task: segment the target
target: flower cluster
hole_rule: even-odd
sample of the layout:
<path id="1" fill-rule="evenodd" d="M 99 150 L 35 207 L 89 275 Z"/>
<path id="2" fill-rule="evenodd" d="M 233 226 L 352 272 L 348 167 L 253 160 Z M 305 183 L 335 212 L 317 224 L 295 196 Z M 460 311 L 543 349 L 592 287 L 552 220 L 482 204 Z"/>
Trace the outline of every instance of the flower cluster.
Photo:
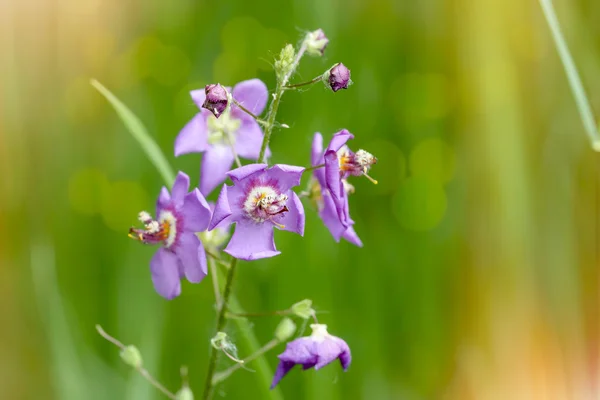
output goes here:
<path id="1" fill-rule="evenodd" d="M 179 171 L 170 191 L 163 187 L 159 195 L 154 218 L 147 212 L 140 212 L 139 219 L 144 228 L 130 228 L 130 237 L 144 243 L 160 246 L 150 263 L 152 281 L 157 292 L 166 299 L 172 299 L 181 294 L 181 280 L 184 276 L 190 283 L 200 283 L 207 274 L 207 255 L 221 260 L 220 249 L 235 259 L 250 261 L 279 255 L 274 238 L 274 230 L 284 230 L 304 236 L 305 214 L 302 197 L 316 205 L 319 216 L 337 243 L 343 238 L 354 245 L 362 246 L 349 213 L 349 196 L 355 189 L 348 181 L 352 177 L 363 176 L 376 183 L 368 174 L 370 168 L 378 160 L 365 150 L 352 151 L 346 143 L 355 137 L 346 129 L 333 134 L 325 149 L 321 133 L 314 134 L 309 167 L 280 164 L 271 165 L 266 162 L 270 154 L 268 143 L 273 128 L 285 125 L 276 123 L 273 113 L 284 90 L 323 81 L 334 93 L 350 85 L 350 70 L 339 62 L 311 82 L 292 85 L 287 84 L 304 53 L 315 56 L 322 56 L 329 42 L 323 31 L 308 32 L 299 50 L 288 44 L 274 63 L 278 80 L 277 91 L 270 96 L 266 86 L 260 79 L 250 79 L 230 87 L 215 83 L 189 93 L 199 111 L 183 128 L 175 139 L 174 150 L 175 156 L 191 153 L 202 153 L 199 187 L 190 190 L 189 176 Z M 338 358 L 344 370 L 349 367 L 351 358 L 348 345 L 341 339 L 327 333 L 326 325 L 314 323 L 312 335 L 291 341 L 279 357 L 280 361 L 272 384 L 273 388 L 297 364 L 317 370 Z M 307 190 L 296 192 L 305 171 L 311 171 Z M 217 186 L 221 187 L 215 204 L 209 204 L 205 199 Z M 275 104 L 264 119 L 260 117 L 270 97 Z M 303 318 L 316 317 L 313 311 L 302 313 Z M 224 303 L 218 312 L 226 312 Z M 230 238 L 229 228 L 235 226 Z M 243 166 L 241 159 L 250 160 Z"/>

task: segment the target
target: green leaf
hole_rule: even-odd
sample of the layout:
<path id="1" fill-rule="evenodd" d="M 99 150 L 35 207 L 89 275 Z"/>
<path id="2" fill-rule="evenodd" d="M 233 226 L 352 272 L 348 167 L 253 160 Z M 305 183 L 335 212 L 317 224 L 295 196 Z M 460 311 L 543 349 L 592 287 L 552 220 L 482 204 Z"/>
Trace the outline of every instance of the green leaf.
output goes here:
<path id="1" fill-rule="evenodd" d="M 110 91 L 96 80 L 92 79 L 90 83 L 95 88 L 106 98 L 113 107 L 131 134 L 138 142 L 146 154 L 157 169 L 168 186 L 171 187 L 175 179 L 175 175 L 172 168 L 161 150 L 137 116 Z"/>

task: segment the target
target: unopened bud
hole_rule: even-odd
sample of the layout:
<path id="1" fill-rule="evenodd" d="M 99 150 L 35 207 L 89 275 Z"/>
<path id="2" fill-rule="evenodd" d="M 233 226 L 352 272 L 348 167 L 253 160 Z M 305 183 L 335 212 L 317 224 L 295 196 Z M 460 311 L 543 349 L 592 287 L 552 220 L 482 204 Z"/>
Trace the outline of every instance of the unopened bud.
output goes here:
<path id="1" fill-rule="evenodd" d="M 191 390 L 188 386 L 183 386 L 176 394 L 175 399 L 178 400 L 194 400 L 193 392 Z"/>
<path id="2" fill-rule="evenodd" d="M 219 118 L 222 113 L 226 110 L 229 100 L 228 94 L 225 88 L 224 88 L 219 84 L 210 84 L 205 87 L 205 92 L 206 96 L 202 107 L 207 109 L 213 113 L 216 118 Z"/>
<path id="3" fill-rule="evenodd" d="M 220 350 L 229 346 L 231 342 L 230 342 L 226 333 L 224 332 L 217 332 L 213 338 L 211 340 L 211 345 L 216 349 Z"/>
<path id="4" fill-rule="evenodd" d="M 305 40 L 306 46 L 306 53 L 315 56 L 322 56 L 329 42 L 322 29 L 318 29 L 318 30 L 308 33 Z"/>
<path id="5" fill-rule="evenodd" d="M 275 338 L 281 342 L 285 342 L 286 341 L 293 336 L 296 330 L 296 325 L 291 319 L 286 317 L 280 322 L 275 331 Z"/>
<path id="6" fill-rule="evenodd" d="M 312 307 L 312 300 L 308 299 L 305 299 L 299 302 L 298 302 L 291 306 L 291 310 L 293 314 L 299 317 L 304 319 L 308 319 L 312 317 L 315 313 Z"/>
<path id="7" fill-rule="evenodd" d="M 121 350 L 120 355 L 121 359 L 128 365 L 136 369 L 140 368 L 142 365 L 142 358 L 141 354 L 137 348 L 133 344 L 125 347 Z"/>
<path id="8" fill-rule="evenodd" d="M 350 78 L 350 70 L 345 66 L 341 63 L 336 64 L 326 72 L 322 75 L 322 79 L 325 85 L 334 92 L 336 92 L 341 89 L 346 89 L 352 82 Z"/>
<path id="9" fill-rule="evenodd" d="M 290 44 L 288 44 L 281 50 L 279 59 L 275 60 L 274 67 L 275 71 L 279 80 L 282 80 L 284 76 L 288 74 L 291 70 L 295 55 L 295 48 Z"/>

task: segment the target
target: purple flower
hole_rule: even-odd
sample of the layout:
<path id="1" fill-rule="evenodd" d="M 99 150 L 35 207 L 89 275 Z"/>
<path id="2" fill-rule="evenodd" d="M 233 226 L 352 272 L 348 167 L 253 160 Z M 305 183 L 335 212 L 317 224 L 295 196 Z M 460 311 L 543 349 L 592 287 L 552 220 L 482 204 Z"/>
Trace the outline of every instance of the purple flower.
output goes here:
<path id="1" fill-rule="evenodd" d="M 284 376 L 297 364 L 301 364 L 304 370 L 311 368 L 318 370 L 335 360 L 339 359 L 343 370 L 346 371 L 351 363 L 351 355 L 349 347 L 345 341 L 328 333 L 326 325 L 320 324 L 311 324 L 313 332 L 310 336 L 300 338 L 288 343 L 284 352 L 278 356 L 280 360 L 271 385 L 272 390 Z"/>
<path id="2" fill-rule="evenodd" d="M 377 160 L 374 156 L 366 151 L 361 149 L 354 153 L 346 145 L 347 140 L 355 138 L 352 134 L 345 129 L 334 134 L 324 154 L 325 168 L 324 172 L 326 185 L 329 190 L 343 226 L 348 226 L 350 219 L 348 213 L 347 193 L 354 191 L 353 186 L 347 183 L 346 179 L 350 176 L 364 176 L 377 185 L 377 181 L 371 178 L 367 173 L 371 165 L 375 164 Z"/>
<path id="3" fill-rule="evenodd" d="M 231 168 L 236 154 L 240 157 L 254 160 L 258 158 L 263 137 L 263 132 L 255 119 L 240 109 L 234 103 L 217 119 L 209 110 L 203 109 L 181 130 L 175 141 L 175 156 L 197 152 L 204 153 L 202 161 L 202 171 L 200 179 L 200 191 L 207 196 L 211 191 L 226 179 L 226 174 Z M 264 110 L 268 97 L 267 86 L 260 79 L 253 79 L 238 83 L 233 89 L 233 98 L 254 114 L 258 115 Z M 204 90 L 195 90 L 189 93 L 196 104 L 200 109 L 207 98 Z M 270 155 L 267 149 L 267 157 Z"/>
<path id="4" fill-rule="evenodd" d="M 335 203 L 326 182 L 325 170 L 322 168 L 318 168 L 313 171 L 313 180 L 311 186 L 311 196 L 316 202 L 320 217 L 336 241 L 338 242 L 343 238 L 353 244 L 362 247 L 362 243 L 355 231 L 353 227 L 354 221 L 350 218 L 349 213 L 348 197 L 346 195 L 346 190 L 351 190 L 351 186 L 347 184 L 345 179 L 340 182 L 344 187 L 344 194 L 341 200 L 341 209 L 338 214 Z M 311 165 L 315 166 L 324 164 L 323 143 L 323 139 L 321 133 L 316 133 L 313 140 L 311 156 Z"/>
<path id="5" fill-rule="evenodd" d="M 307 34 L 306 39 L 306 52 L 311 55 L 316 56 L 322 56 L 329 42 L 322 29 L 318 29 L 314 31 Z"/>
<path id="6" fill-rule="evenodd" d="M 302 236 L 304 232 L 305 216 L 303 206 L 300 199 L 290 188 L 298 185 L 304 168 L 300 167 L 278 164 L 268 168 L 267 164 L 250 164 L 226 173 L 233 180 L 234 186 L 223 185 L 219 195 L 212 219 L 209 226 L 209 230 L 225 227 L 233 223 L 236 224 L 234 234 L 224 251 L 236 258 L 247 260 L 252 260 L 270 257 L 280 254 L 275 248 L 273 228 L 295 232 Z"/>
<path id="7" fill-rule="evenodd" d="M 347 89 L 348 85 L 352 83 L 350 76 L 350 71 L 343 63 L 338 63 L 333 66 L 326 74 L 326 83 L 330 89 L 334 92 L 336 92 L 341 89 Z"/>
<path id="8" fill-rule="evenodd" d="M 226 110 L 228 103 L 228 91 L 219 84 L 210 84 L 205 87 L 205 99 L 201 107 L 207 109 L 217 118 Z"/>
<path id="9" fill-rule="evenodd" d="M 150 214 L 144 211 L 140 213 L 139 218 L 144 225 L 144 229 L 131 228 L 128 236 L 147 244 L 158 244 L 162 246 L 153 257 L 150 263 L 151 274 L 155 289 L 159 294 L 167 299 L 172 299 L 181 293 L 180 278 L 185 277 L 190 283 L 199 283 L 207 275 L 206 256 L 202 244 L 194 232 L 206 231 L 211 217 L 211 212 L 208 204 L 197 188 L 188 193 L 189 185 L 189 178 L 186 174 L 179 172 L 174 183 L 170 195 L 166 187 L 162 188 L 156 206 L 157 220 L 153 219 Z"/>

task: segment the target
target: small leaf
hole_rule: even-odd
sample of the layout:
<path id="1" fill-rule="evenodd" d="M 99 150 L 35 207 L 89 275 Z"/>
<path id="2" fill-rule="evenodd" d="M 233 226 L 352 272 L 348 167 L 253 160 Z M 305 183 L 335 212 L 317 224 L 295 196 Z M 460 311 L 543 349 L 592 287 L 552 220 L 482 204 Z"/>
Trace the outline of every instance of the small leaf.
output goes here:
<path id="1" fill-rule="evenodd" d="M 92 79 L 90 83 L 95 88 L 106 98 L 113 107 L 131 134 L 138 142 L 150 160 L 158 170 L 168 187 L 171 187 L 175 179 L 175 175 L 172 168 L 169 164 L 166 158 L 157 144 L 148 132 L 138 117 L 109 90 L 96 80 Z"/>

